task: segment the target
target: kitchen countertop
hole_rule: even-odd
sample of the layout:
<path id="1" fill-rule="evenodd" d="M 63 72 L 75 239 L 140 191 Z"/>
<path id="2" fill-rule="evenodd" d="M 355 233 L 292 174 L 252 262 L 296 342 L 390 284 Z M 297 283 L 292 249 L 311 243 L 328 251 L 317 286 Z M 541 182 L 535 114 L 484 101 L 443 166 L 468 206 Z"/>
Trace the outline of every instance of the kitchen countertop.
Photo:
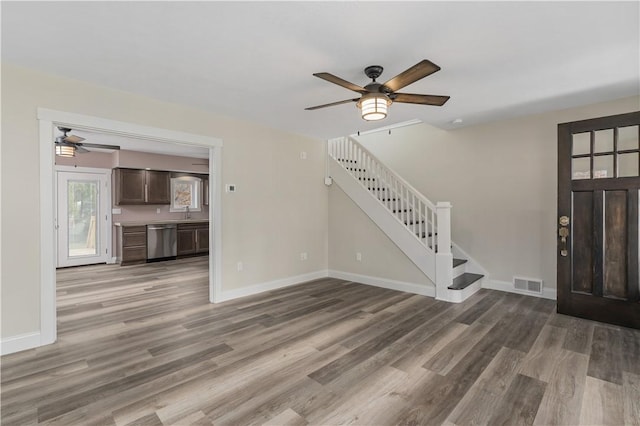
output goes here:
<path id="1" fill-rule="evenodd" d="M 140 226 L 162 224 L 175 224 L 186 223 L 184 224 L 193 223 L 208 223 L 210 219 L 165 219 L 163 220 L 156 220 L 136 221 L 132 221 L 114 222 L 113 225 L 116 226 Z"/>

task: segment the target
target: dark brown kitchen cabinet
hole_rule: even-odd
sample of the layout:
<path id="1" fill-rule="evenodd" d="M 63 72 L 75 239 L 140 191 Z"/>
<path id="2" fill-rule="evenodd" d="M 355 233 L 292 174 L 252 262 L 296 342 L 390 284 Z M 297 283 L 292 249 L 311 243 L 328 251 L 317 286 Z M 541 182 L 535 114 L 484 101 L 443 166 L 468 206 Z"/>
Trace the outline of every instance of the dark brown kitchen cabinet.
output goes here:
<path id="1" fill-rule="evenodd" d="M 177 256 L 188 256 L 208 253 L 209 249 L 209 223 L 178 223 L 177 238 Z"/>
<path id="2" fill-rule="evenodd" d="M 196 229 L 196 253 L 203 253 L 209 251 L 209 228 L 207 224 L 206 226 L 202 226 Z"/>
<path id="3" fill-rule="evenodd" d="M 170 204 L 170 172 L 166 171 L 159 171 L 117 168 L 115 171 L 115 185 L 116 189 L 115 200 L 115 205 L 156 204 Z"/>
<path id="4" fill-rule="evenodd" d="M 126 265 L 145 262 L 147 258 L 147 241 L 146 226 L 120 226 L 118 234 L 118 250 L 120 255 L 119 258 L 121 265 Z"/>

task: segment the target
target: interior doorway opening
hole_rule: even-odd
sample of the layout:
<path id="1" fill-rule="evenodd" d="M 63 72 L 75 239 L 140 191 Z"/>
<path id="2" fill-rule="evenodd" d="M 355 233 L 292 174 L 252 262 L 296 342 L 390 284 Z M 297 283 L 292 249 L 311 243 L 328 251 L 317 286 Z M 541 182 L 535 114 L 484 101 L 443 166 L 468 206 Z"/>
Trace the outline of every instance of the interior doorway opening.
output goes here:
<path id="1" fill-rule="evenodd" d="M 54 343 L 57 337 L 56 284 L 56 215 L 55 160 L 54 141 L 60 126 L 115 137 L 144 141 L 147 146 L 153 146 L 154 143 L 179 146 L 183 149 L 203 149 L 207 150 L 209 181 L 207 187 L 207 198 L 211 200 L 211 207 L 208 212 L 209 230 L 207 237 L 209 241 L 208 273 L 209 277 L 208 289 L 209 300 L 212 304 L 220 298 L 221 278 L 221 153 L 222 143 L 220 139 L 154 127 L 143 126 L 131 123 L 109 120 L 101 118 L 39 108 L 38 113 L 40 140 L 40 198 L 41 274 L 41 322 L 40 345 Z"/>

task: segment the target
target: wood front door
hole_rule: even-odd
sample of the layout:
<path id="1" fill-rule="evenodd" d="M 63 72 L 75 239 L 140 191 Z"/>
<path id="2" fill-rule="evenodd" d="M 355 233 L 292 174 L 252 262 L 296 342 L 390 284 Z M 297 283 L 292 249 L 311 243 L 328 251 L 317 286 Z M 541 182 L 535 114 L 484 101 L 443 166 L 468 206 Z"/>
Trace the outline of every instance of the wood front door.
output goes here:
<path id="1" fill-rule="evenodd" d="M 640 329 L 639 234 L 640 146 L 640 112 L 625 114 L 560 124 L 558 128 L 558 239 L 558 312 L 569 315 Z"/>

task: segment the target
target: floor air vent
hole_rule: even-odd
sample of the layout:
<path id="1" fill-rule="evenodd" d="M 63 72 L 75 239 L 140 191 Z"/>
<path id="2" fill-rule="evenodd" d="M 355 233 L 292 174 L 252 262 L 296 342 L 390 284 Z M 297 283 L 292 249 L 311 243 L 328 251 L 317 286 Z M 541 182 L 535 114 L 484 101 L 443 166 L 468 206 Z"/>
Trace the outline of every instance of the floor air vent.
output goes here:
<path id="1" fill-rule="evenodd" d="M 519 277 L 514 277 L 513 282 L 514 288 L 522 292 L 526 292 L 536 294 L 542 294 L 543 289 L 543 285 L 542 280 L 536 279 L 527 278 Z"/>

